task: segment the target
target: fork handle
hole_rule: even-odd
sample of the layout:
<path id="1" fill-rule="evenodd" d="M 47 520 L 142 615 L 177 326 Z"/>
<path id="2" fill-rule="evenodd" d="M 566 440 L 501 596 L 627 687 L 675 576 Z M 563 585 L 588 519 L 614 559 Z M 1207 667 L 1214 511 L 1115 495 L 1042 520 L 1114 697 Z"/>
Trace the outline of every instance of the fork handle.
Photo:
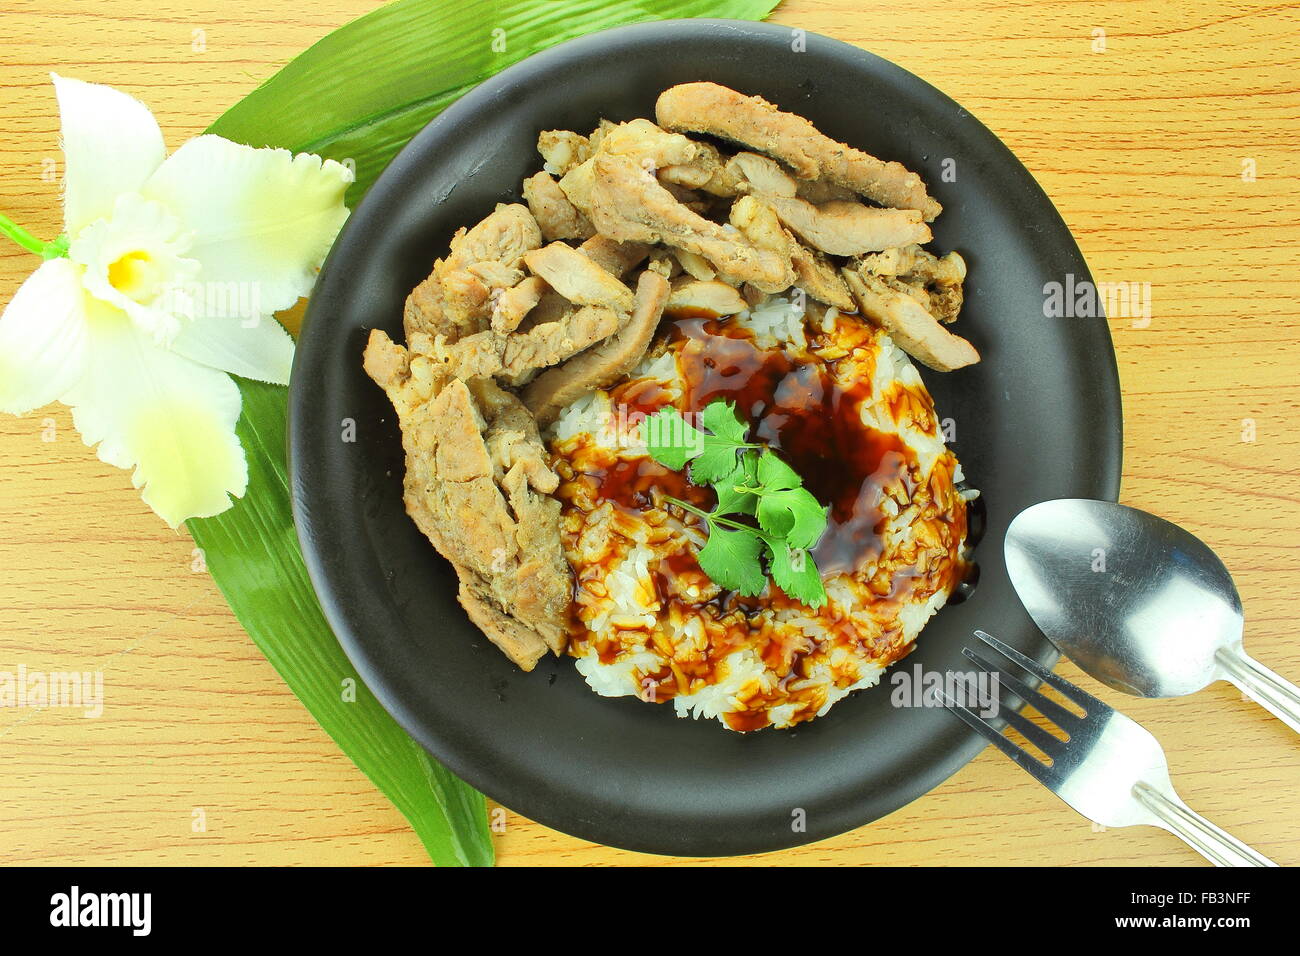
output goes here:
<path id="1" fill-rule="evenodd" d="M 1167 795 L 1146 782 L 1138 782 L 1133 789 L 1133 795 L 1161 821 L 1160 825 L 1176 835 L 1217 867 L 1270 867 L 1278 865 L 1194 812 L 1173 794 Z"/>
<path id="2" fill-rule="evenodd" d="M 1300 689 L 1245 653 L 1241 644 L 1230 647 L 1221 648 L 1215 656 L 1227 679 L 1254 700 L 1294 730 L 1300 733 Z"/>

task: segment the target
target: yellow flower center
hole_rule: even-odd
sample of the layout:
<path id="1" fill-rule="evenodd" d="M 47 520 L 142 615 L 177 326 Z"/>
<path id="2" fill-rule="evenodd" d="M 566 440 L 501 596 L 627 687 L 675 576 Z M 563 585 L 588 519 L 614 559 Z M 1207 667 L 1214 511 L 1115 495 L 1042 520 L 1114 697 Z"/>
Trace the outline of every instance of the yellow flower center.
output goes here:
<path id="1" fill-rule="evenodd" d="M 116 289 L 137 302 L 146 303 L 154 298 L 157 293 L 163 277 L 163 270 L 146 251 L 135 251 L 122 256 L 108 266 L 108 282 Z"/>

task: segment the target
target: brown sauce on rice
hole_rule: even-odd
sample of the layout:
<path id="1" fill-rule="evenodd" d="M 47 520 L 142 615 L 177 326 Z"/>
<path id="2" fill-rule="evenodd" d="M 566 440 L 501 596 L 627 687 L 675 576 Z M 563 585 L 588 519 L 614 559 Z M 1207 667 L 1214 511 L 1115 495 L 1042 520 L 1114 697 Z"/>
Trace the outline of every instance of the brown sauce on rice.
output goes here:
<path id="1" fill-rule="evenodd" d="M 845 582 L 855 596 L 851 605 L 813 611 L 771 586 L 752 598 L 718 588 L 700 569 L 690 537 L 693 520 L 664 505 L 665 494 L 711 509 L 714 492 L 642 455 L 627 455 L 584 436 L 555 445 L 567 548 L 577 576 L 569 651 L 615 669 L 634 658 L 640 661 L 616 691 L 663 703 L 721 684 L 737 688 L 718 716 L 730 729 L 742 732 L 809 721 L 833 701 L 832 689 L 852 687 L 869 666 L 883 667 L 912 649 L 899 615 L 904 606 L 923 603 L 938 591 L 951 592 L 965 572 L 966 505 L 953 485 L 956 458 L 944 451 L 925 473 L 906 437 L 864 423 L 863 412 L 934 437 L 939 429 L 925 387 L 892 381 L 883 394 L 873 395 L 879 333 L 856 318 L 842 318 L 826 333 L 806 324 L 807 348 L 763 347 L 744 325 L 707 316 L 677 314 L 664 319 L 659 345 L 673 353 L 679 380 L 673 391 L 652 378 L 626 380 L 609 389 L 610 408 L 620 433 L 667 404 L 695 414 L 717 398 L 732 401 L 750 425 L 750 438 L 767 444 L 798 472 L 813 495 L 830 508 L 828 528 L 812 552 L 824 579 Z M 636 548 L 641 552 L 643 602 L 655 609 L 648 622 L 608 608 L 618 604 L 612 576 Z M 767 678 L 736 680 L 732 663 L 742 649 Z M 908 536 L 897 538 L 901 517 L 907 518 Z"/>
<path id="2" fill-rule="evenodd" d="M 734 401 L 741 417 L 753 422 L 751 434 L 774 450 L 803 477 L 806 486 L 822 504 L 830 507 L 828 527 L 812 554 L 823 576 L 854 571 L 880 556 L 883 515 L 880 509 L 883 488 L 902 480 L 910 494 L 917 475 L 916 456 L 896 434 L 873 429 L 862 422 L 861 403 L 871 397 L 872 382 L 859 380 L 846 389 L 835 378 L 835 364 L 796 358 L 780 348 L 762 348 L 745 329 L 715 321 L 688 319 L 673 322 L 673 335 L 685 341 L 678 356 L 686 383 L 685 409 L 696 413 L 718 399 Z"/>

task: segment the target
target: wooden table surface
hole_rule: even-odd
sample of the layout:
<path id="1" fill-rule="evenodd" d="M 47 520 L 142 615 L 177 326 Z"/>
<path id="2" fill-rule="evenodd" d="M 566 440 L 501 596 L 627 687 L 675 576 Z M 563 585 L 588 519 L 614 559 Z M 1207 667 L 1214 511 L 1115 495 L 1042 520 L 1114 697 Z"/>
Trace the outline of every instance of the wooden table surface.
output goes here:
<path id="1" fill-rule="evenodd" d="M 905 67 L 953 96 L 1001 137 L 1036 176 L 1070 225 L 1098 281 L 1151 282 L 1152 319 L 1146 328 L 1112 317 L 1126 412 L 1123 500 L 1182 523 L 1217 549 L 1237 579 L 1247 612 L 1247 648 L 1282 674 L 1300 680 L 1300 644 L 1291 603 L 1300 585 L 1300 336 L 1297 148 L 1300 144 L 1300 6 L 1273 2 L 926 0 L 900 18 L 896 4 L 871 0 L 790 0 L 773 19 L 856 43 Z M 56 405 L 20 418 L 0 416 L 0 669 L 103 670 L 107 706 L 97 720 L 69 710 L 0 709 L 0 861 L 11 864 L 419 864 L 428 860 L 401 816 L 328 739 L 244 634 L 205 572 L 194 570 L 190 537 L 167 530 L 131 489 L 128 475 L 101 463 L 80 442 L 66 409 Z M 14 0 L 0 16 L 0 209 L 42 237 L 59 232 L 57 117 L 48 71 L 120 86 L 152 106 L 173 149 L 314 40 L 374 6 L 364 0 L 268 1 L 241 10 L 218 0 Z M 1101 833 L 988 749 L 937 790 L 871 826 L 802 849 L 747 858 L 753 864 L 1095 864 L 1194 865 L 1200 860 L 1169 834 L 1145 828 Z M 1300 748 L 1294 734 L 1224 685 L 1176 702 L 1121 700 L 1066 663 L 1059 670 L 1144 722 L 1165 744 L 1178 790 L 1189 804 L 1283 864 L 1300 864 Z M 511 814 L 497 847 L 502 865 L 674 863 L 582 842 Z M 0 302 L 5 302 L 38 260 L 7 244 L 0 247 Z"/>

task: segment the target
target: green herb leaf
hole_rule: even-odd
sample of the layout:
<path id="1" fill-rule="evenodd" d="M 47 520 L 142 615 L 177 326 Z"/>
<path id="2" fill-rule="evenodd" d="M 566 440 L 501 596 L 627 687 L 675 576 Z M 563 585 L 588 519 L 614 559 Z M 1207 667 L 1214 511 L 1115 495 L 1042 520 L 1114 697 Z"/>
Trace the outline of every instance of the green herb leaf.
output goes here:
<path id="1" fill-rule="evenodd" d="M 719 401 L 710 404 L 701 415 L 701 420 L 713 434 L 697 429 L 687 421 L 675 407 L 667 406 L 647 417 L 641 424 L 641 436 L 651 457 L 673 470 L 681 470 L 687 461 L 692 460 L 691 477 L 699 485 L 713 484 L 723 479 L 737 468 L 736 454 L 745 448 L 746 426 L 736 419 L 733 405 Z"/>
<path id="2" fill-rule="evenodd" d="M 737 466 L 736 454 L 745 447 L 747 426 L 736 418 L 734 403 L 719 400 L 710 403 L 701 414 L 701 422 L 712 434 L 706 437 L 703 450 L 691 465 L 691 477 L 697 484 L 712 484 L 726 478 Z"/>
<path id="3" fill-rule="evenodd" d="M 760 498 L 756 513 L 760 526 L 771 534 L 786 538 L 794 549 L 805 549 L 816 543 L 826 527 L 827 511 L 806 488 L 802 488 L 802 477 L 769 449 L 765 449 L 757 463 L 758 494 Z"/>
<path id="4" fill-rule="evenodd" d="M 769 449 L 764 449 L 757 462 L 757 476 L 760 484 L 769 491 L 787 490 L 802 487 L 802 478 L 790 466 Z"/>
<path id="5" fill-rule="evenodd" d="M 761 527 L 772 534 L 786 538 L 791 546 L 797 549 L 809 548 L 815 544 L 825 530 L 828 512 L 806 488 L 799 488 L 768 492 L 765 488 L 761 493 L 756 514 Z"/>
<path id="6" fill-rule="evenodd" d="M 703 450 L 694 460 L 691 465 L 691 477 L 694 482 L 702 485 L 713 484 L 725 478 L 737 468 L 736 453 L 738 449 L 734 444 L 706 439 Z"/>
<path id="7" fill-rule="evenodd" d="M 755 515 L 761 528 L 769 534 L 784 539 L 794 524 L 794 517 L 790 509 L 786 507 L 777 499 L 780 492 L 765 492 L 758 497 Z"/>
<path id="8" fill-rule="evenodd" d="M 640 427 L 641 440 L 646 444 L 648 452 L 656 461 L 674 470 L 681 470 L 689 459 L 700 454 L 704 447 L 706 436 L 687 422 L 677 409 L 671 406 L 665 406 L 643 420 Z"/>
<path id="9" fill-rule="evenodd" d="M 805 489 L 799 489 L 794 493 L 796 500 L 790 508 L 795 518 L 794 523 L 787 534 L 787 539 L 792 547 L 798 549 L 813 548 L 826 530 L 829 508 L 823 506 Z"/>
<path id="10" fill-rule="evenodd" d="M 734 590 L 745 596 L 756 596 L 762 593 L 767 583 L 767 578 L 762 568 L 761 558 L 764 542 L 756 532 L 745 530 L 727 530 L 710 519 L 708 540 L 697 556 L 700 566 L 713 582 L 725 589 Z"/>
<path id="11" fill-rule="evenodd" d="M 769 541 L 766 545 L 773 582 L 790 597 L 814 609 L 826 604 L 827 598 L 820 574 L 812 558 L 806 550 L 789 548 L 786 543 Z"/>
<path id="12" fill-rule="evenodd" d="M 734 404 L 717 400 L 706 407 L 700 418 L 712 435 L 695 429 L 673 408 L 662 409 L 644 422 L 642 434 L 654 459 L 679 471 L 691 458 L 691 478 L 698 484 L 712 484 L 718 501 L 712 514 L 680 503 L 707 520 L 710 540 L 700 555 L 700 565 L 717 585 L 747 594 L 761 593 L 761 556 L 766 545 L 773 578 L 791 596 L 803 601 L 802 594 L 825 600 L 818 569 L 806 549 L 815 544 L 825 530 L 828 512 L 802 484 L 801 476 L 768 447 L 756 453 L 746 439 L 749 428 L 736 417 Z M 757 518 L 758 529 L 730 520 L 727 516 Z"/>
<path id="13" fill-rule="evenodd" d="M 731 514 L 753 516 L 758 504 L 758 497 L 750 490 L 746 490 L 754 484 L 745 462 L 754 456 L 747 454 L 731 473 L 715 484 L 717 502 L 714 513 L 721 515 Z"/>
<path id="14" fill-rule="evenodd" d="M 396 0 L 330 34 L 295 59 L 220 117 L 207 131 L 245 144 L 314 152 L 355 166 L 356 180 L 346 198 L 353 206 L 401 147 L 433 117 L 486 77 L 544 48 L 579 35 L 625 23 L 692 16 L 763 19 L 777 4 L 767 0 L 576 0 L 562 4 L 548 0 Z M 220 589 L 250 636 L 330 736 L 407 817 L 438 865 L 491 865 L 493 852 L 484 798 L 436 763 L 393 721 L 364 686 L 323 619 L 298 548 L 289 501 L 285 449 L 287 390 L 241 379 L 243 406 L 238 432 L 249 462 L 248 494 L 222 515 L 186 522 Z M 355 681 L 357 701 L 343 702 L 339 689 L 343 680 Z M 495 49 L 484 23 L 500 29 L 507 49 Z"/>
<path id="15" fill-rule="evenodd" d="M 739 419 L 733 401 L 716 400 L 705 407 L 701 415 L 702 424 L 718 439 L 740 446 L 746 442 L 748 427 Z"/>

